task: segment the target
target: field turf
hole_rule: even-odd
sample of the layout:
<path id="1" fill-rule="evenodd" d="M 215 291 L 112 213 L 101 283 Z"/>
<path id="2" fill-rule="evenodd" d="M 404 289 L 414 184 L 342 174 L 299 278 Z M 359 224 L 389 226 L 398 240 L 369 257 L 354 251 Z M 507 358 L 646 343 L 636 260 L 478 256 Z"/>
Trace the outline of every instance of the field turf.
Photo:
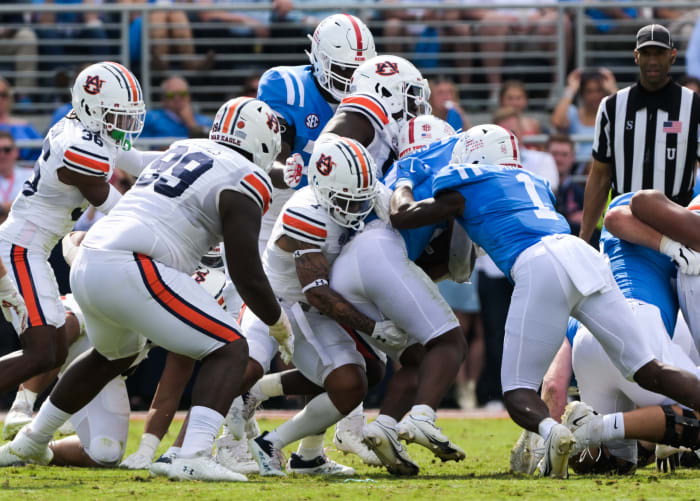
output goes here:
<path id="1" fill-rule="evenodd" d="M 392 477 L 382 469 L 367 467 L 353 456 L 344 456 L 336 452 L 331 443 L 332 436 L 330 430 L 326 437 L 328 456 L 357 468 L 358 476 L 348 480 L 329 478 L 288 477 L 284 479 L 250 476 L 247 483 L 225 484 L 211 484 L 196 482 L 174 482 L 161 478 L 153 479 L 144 471 L 136 471 L 28 466 L 0 469 L 0 500 L 100 500 L 113 499 L 143 501 L 168 500 L 184 498 L 198 501 L 211 499 L 256 501 L 325 500 L 356 499 L 389 501 L 430 500 L 545 499 L 587 500 L 600 499 L 698 499 L 700 490 L 700 470 L 680 470 L 674 474 L 662 474 L 648 467 L 627 478 L 598 476 L 584 478 L 573 475 L 566 481 L 530 478 L 508 473 L 508 459 L 510 448 L 519 435 L 519 429 L 508 419 L 443 419 L 438 421 L 448 435 L 465 449 L 468 457 L 461 463 L 442 463 L 419 446 L 411 445 L 408 450 L 422 468 L 419 477 L 407 479 Z M 130 431 L 127 454 L 136 450 L 143 426 L 143 421 L 133 421 Z M 180 426 L 176 422 L 158 452 L 164 452 Z M 263 430 L 272 428 L 280 420 L 262 419 L 258 421 Z M 285 452 L 295 450 L 290 446 Z"/>

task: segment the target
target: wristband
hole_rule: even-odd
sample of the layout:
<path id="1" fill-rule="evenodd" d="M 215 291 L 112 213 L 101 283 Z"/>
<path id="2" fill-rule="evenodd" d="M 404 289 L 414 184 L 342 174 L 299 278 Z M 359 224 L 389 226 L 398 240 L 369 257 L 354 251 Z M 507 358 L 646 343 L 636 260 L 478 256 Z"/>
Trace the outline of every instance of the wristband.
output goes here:
<path id="1" fill-rule="evenodd" d="M 104 214 L 108 214 L 111 210 L 117 203 L 120 199 L 122 195 L 114 186 L 110 184 L 109 187 L 109 192 L 107 197 L 104 202 L 100 205 L 95 208 Z"/>

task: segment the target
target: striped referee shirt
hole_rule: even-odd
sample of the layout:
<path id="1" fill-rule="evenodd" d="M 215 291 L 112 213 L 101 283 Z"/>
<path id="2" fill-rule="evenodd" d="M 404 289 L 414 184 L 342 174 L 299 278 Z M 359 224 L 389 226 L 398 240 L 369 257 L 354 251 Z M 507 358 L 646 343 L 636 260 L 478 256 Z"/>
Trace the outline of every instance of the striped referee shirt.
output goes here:
<path id="1" fill-rule="evenodd" d="M 619 194 L 653 188 L 662 191 L 670 198 L 685 206 L 692 198 L 697 161 L 700 157 L 699 125 L 700 119 L 700 97 L 690 90 L 672 81 L 660 90 L 651 92 L 643 88 L 639 83 L 621 90 L 601 101 L 597 114 L 592 157 L 603 163 L 612 164 L 612 183 L 613 197 Z"/>

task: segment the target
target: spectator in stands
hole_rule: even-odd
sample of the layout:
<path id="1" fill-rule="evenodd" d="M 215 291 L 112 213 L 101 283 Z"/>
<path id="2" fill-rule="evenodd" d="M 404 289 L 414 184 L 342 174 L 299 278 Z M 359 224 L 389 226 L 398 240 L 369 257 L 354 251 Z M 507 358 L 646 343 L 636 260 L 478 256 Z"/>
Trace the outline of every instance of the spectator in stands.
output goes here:
<path id="1" fill-rule="evenodd" d="M 542 129 L 539 121 L 534 117 L 526 116 L 528 105 L 528 98 L 524 83 L 518 80 L 507 80 L 501 87 L 499 94 L 499 104 L 500 108 L 507 107 L 515 109 L 521 116 L 522 132 L 522 136 L 536 135 L 541 133 Z"/>
<path id="2" fill-rule="evenodd" d="M 457 131 L 471 129 L 471 124 L 466 114 L 459 105 L 459 100 L 455 85 L 452 81 L 443 77 L 439 77 L 430 81 L 431 92 L 430 101 L 433 115 L 446 121 Z"/>
<path id="3" fill-rule="evenodd" d="M 573 176 L 575 165 L 575 144 L 568 135 L 555 134 L 549 137 L 547 147 L 548 151 L 553 157 L 557 167 L 560 183 L 557 198 L 557 211 L 565 216 L 571 227 L 572 234 L 578 234 L 580 227 L 583 210 L 583 205 L 585 182 L 576 182 Z"/>
<path id="4" fill-rule="evenodd" d="M 9 82 L 0 76 L 0 130 L 9 131 L 15 140 L 30 139 L 41 139 L 39 132 L 30 124 L 26 121 L 12 116 L 11 114 L 13 102 L 13 92 Z M 34 160 L 38 157 L 40 150 L 38 149 L 22 148 L 19 154 L 21 160 Z"/>
<path id="5" fill-rule="evenodd" d="M 569 74 L 567 80 L 567 86 L 564 94 L 552 113 L 551 120 L 552 126 L 556 128 L 559 132 L 571 135 L 584 134 L 592 138 L 595 131 L 595 121 L 598 108 L 603 98 L 617 92 L 617 82 L 611 71 L 606 68 L 601 68 L 597 70 L 585 72 L 581 69 L 576 69 Z M 576 149 L 576 160 L 586 160 L 590 157 L 592 149 L 592 141 L 588 142 L 578 142 Z M 578 95 L 578 104 L 574 105 L 574 100 Z"/>
<path id="6" fill-rule="evenodd" d="M 257 98 L 259 83 L 261 77 L 261 73 L 253 73 L 244 80 L 240 94 L 241 96 Z"/>
<path id="7" fill-rule="evenodd" d="M 27 26 L 21 26 L 24 22 L 23 13 L 16 13 L 0 15 L 0 56 L 14 56 L 13 68 L 19 75 L 14 79 L 15 87 L 23 91 L 16 96 L 18 102 L 26 102 L 30 101 L 29 95 L 32 89 L 37 87 L 37 78 L 35 73 L 38 67 L 37 57 L 38 53 L 38 45 L 36 32 Z"/>
<path id="8" fill-rule="evenodd" d="M 208 137 L 209 132 L 212 122 L 211 118 L 195 113 L 192 107 L 187 80 L 181 77 L 173 76 L 164 81 L 161 86 L 161 97 L 162 109 L 148 110 L 142 134 L 143 137 Z"/>
<path id="9" fill-rule="evenodd" d="M 389 39 L 403 38 L 403 41 L 390 40 L 385 43 L 385 52 L 392 54 L 401 54 L 407 52 L 413 52 L 412 59 L 416 66 L 422 69 L 438 67 L 439 62 L 435 56 L 440 52 L 440 45 L 438 38 L 441 31 L 449 31 L 440 29 L 438 23 L 443 20 L 446 11 L 442 9 L 399 9 L 384 11 L 383 15 L 385 23 L 383 36 Z M 387 0 L 387 3 L 404 3 L 411 0 Z"/>
<path id="10" fill-rule="evenodd" d="M 10 207 L 14 199 L 21 190 L 25 181 L 31 177 L 32 173 L 32 169 L 19 167 L 16 163 L 19 157 L 19 153 L 16 147 L 14 139 L 11 133 L 6 131 L 0 131 L 0 222 L 4 221 L 9 213 Z"/>
<path id="11" fill-rule="evenodd" d="M 686 64 L 687 66 L 686 73 L 691 76 L 698 78 L 700 78 L 700 17 L 698 17 L 687 46 L 686 55 Z"/>
<path id="12" fill-rule="evenodd" d="M 528 170 L 548 180 L 552 190 L 556 195 L 559 185 L 559 176 L 555 162 L 551 155 L 547 152 L 540 151 L 530 148 L 522 139 L 522 129 L 521 118 L 519 112 L 512 108 L 499 108 L 493 115 L 491 122 L 513 132 L 519 143 L 522 164 L 524 169 Z"/>
<path id="13" fill-rule="evenodd" d="M 696 93 L 700 95 L 700 79 L 689 75 L 685 75 L 678 80 L 679 84 L 692 90 Z"/>

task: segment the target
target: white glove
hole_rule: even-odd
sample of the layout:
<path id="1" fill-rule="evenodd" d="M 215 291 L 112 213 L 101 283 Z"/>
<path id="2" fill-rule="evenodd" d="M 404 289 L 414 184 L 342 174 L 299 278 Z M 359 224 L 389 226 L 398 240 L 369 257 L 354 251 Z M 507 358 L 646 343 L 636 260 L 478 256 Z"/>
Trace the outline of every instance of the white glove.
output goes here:
<path id="1" fill-rule="evenodd" d="M 681 272 L 690 275 L 700 275 L 700 253 L 699 253 L 680 243 L 669 238 L 664 235 L 662 237 L 659 249 L 660 252 L 671 257 L 673 261 L 677 264 Z"/>
<path id="2" fill-rule="evenodd" d="M 141 440 L 138 450 L 126 458 L 120 463 L 119 468 L 133 470 L 148 469 L 152 463 L 157 448 L 160 443 L 160 439 L 156 436 L 148 433 L 144 433 Z"/>
<path id="3" fill-rule="evenodd" d="M 279 345 L 279 350 L 283 361 L 288 364 L 292 361 L 294 350 L 294 337 L 289 319 L 282 308 L 280 317 L 276 323 L 269 327 L 269 335 L 277 341 Z"/>
<path id="4" fill-rule="evenodd" d="M 304 162 L 302 157 L 299 153 L 295 153 L 286 159 L 284 170 L 284 180 L 289 188 L 296 188 L 301 181 L 304 168 Z"/>
<path id="5" fill-rule="evenodd" d="M 19 336 L 27 328 L 27 319 L 28 315 L 23 297 L 18 292 L 16 288 L 9 278 L 7 273 L 0 278 L 0 304 L 3 315 L 7 321 L 11 323 Z"/>
<path id="6" fill-rule="evenodd" d="M 396 326 L 392 321 L 380 321 L 375 323 L 375 327 L 370 337 L 379 343 L 389 349 L 398 350 L 402 349 L 407 343 L 407 334 Z"/>
<path id="7" fill-rule="evenodd" d="M 376 194 L 374 206 L 374 210 L 379 219 L 386 223 L 390 223 L 390 201 L 393 193 L 394 192 L 380 182 L 377 182 L 376 187 Z"/>

